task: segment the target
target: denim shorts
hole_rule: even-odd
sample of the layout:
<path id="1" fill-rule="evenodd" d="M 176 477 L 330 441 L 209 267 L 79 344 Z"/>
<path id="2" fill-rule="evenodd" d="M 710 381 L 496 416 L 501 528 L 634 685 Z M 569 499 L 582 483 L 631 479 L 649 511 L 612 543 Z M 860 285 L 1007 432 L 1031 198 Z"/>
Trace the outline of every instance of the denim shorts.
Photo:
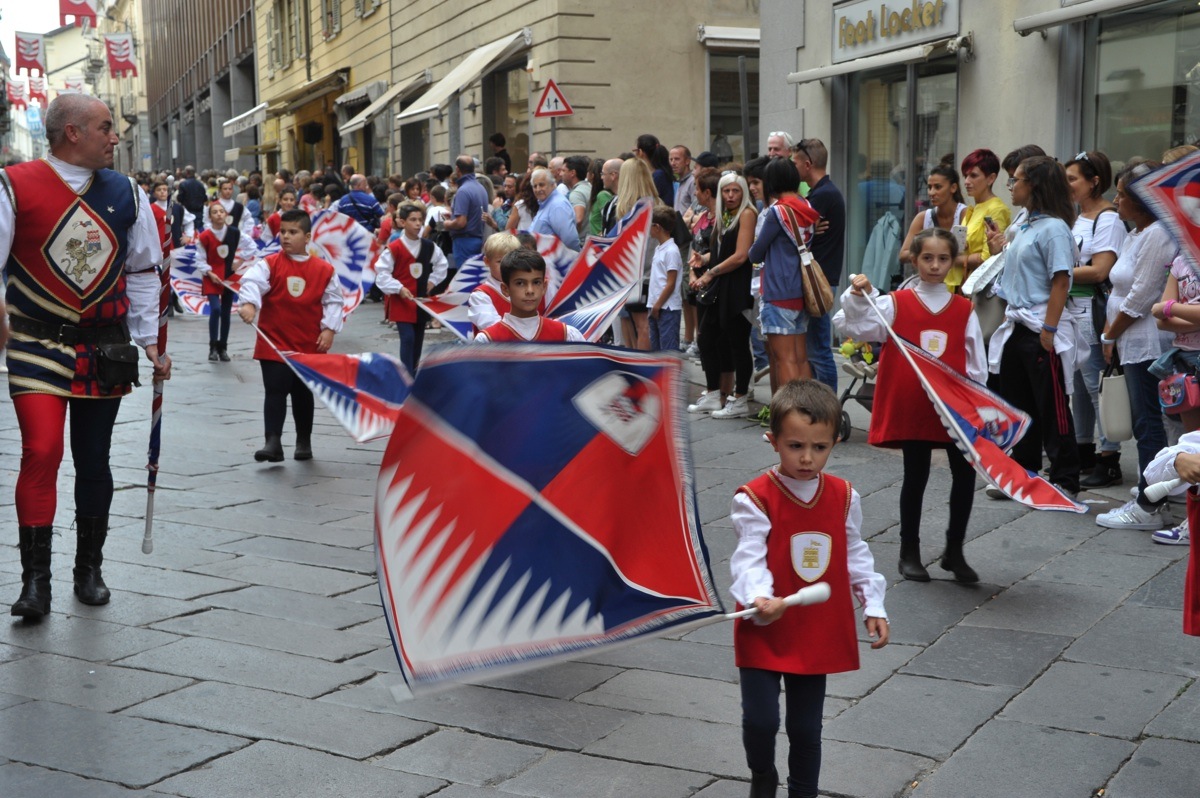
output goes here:
<path id="1" fill-rule="evenodd" d="M 806 333 L 809 319 L 808 314 L 803 310 L 796 310 L 784 308 L 766 301 L 762 301 L 759 311 L 759 319 L 762 335 L 801 335 Z"/>

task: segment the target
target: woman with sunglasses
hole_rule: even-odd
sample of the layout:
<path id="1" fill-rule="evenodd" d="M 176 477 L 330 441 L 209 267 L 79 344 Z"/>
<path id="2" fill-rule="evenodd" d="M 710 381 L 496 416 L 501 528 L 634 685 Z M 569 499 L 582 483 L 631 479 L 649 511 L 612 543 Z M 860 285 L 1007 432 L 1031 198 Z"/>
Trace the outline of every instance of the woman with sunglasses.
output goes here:
<path id="1" fill-rule="evenodd" d="M 1123 169 L 1117 179 L 1116 206 L 1121 219 L 1133 226 L 1110 273 L 1112 288 L 1107 305 L 1107 323 L 1100 339 L 1106 361 L 1118 360 L 1124 371 L 1138 456 L 1138 491 L 1136 497 L 1121 507 L 1097 516 L 1097 525 L 1108 528 L 1156 531 L 1165 526 L 1160 511 L 1163 502 L 1150 502 L 1145 495 L 1145 469 L 1167 442 L 1158 394 L 1159 378 L 1150 372 L 1150 367 L 1163 353 L 1160 334 L 1151 309 L 1163 296 L 1172 262 L 1178 254 L 1178 248 L 1169 232 L 1144 203 L 1129 190 L 1131 184 L 1161 165 L 1156 162 L 1142 162 Z"/>
<path id="2" fill-rule="evenodd" d="M 1120 443 L 1106 440 L 1101 429 L 1098 447 L 1094 438 L 1099 406 L 1100 376 L 1106 366 L 1098 335 L 1105 325 L 1107 292 L 1100 287 L 1105 284 L 1125 240 L 1126 230 L 1115 208 L 1103 195 L 1111 185 L 1112 170 L 1108 158 L 1099 151 L 1079 153 L 1065 168 L 1072 197 L 1080 211 L 1072 230 L 1079 252 L 1067 306 L 1083 339 L 1090 346 L 1090 353 L 1075 372 L 1072 410 L 1081 463 L 1081 472 L 1088 472 L 1081 481 L 1081 487 L 1091 489 L 1120 484 L 1122 476 L 1119 464 Z"/>
<path id="3" fill-rule="evenodd" d="M 1071 415 L 1068 409 L 1064 374 L 1073 373 L 1076 354 L 1073 321 L 1065 308 L 1077 254 L 1071 228 L 1076 216 L 1064 168 L 1052 158 L 1041 156 L 1023 160 L 1010 183 L 1013 201 L 1029 211 L 1025 220 L 1015 228 L 1013 240 L 1007 243 L 1003 224 L 988 225 L 988 249 L 997 252 L 1006 248 L 1005 267 L 999 282 L 1007 304 L 1004 323 L 994 332 L 989 345 L 989 387 L 1030 416 L 1031 428 L 1012 450 L 1012 458 L 1033 474 L 1041 471 L 1043 446 L 1050 461 L 1049 480 L 1073 496 L 1079 489 L 1079 457 Z"/>

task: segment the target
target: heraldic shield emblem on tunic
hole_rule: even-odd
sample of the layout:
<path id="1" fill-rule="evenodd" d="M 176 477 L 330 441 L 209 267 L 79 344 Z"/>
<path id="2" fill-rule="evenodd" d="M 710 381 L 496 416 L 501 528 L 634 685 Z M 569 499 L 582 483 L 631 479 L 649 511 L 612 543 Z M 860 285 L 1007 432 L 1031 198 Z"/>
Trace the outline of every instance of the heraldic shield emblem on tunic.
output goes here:
<path id="1" fill-rule="evenodd" d="M 44 252 L 48 260 L 67 284 L 73 288 L 78 295 L 83 296 L 98 278 L 107 270 L 116 252 L 116 242 L 106 225 L 90 213 L 84 204 L 77 204 L 57 230 L 46 246 Z"/>
<path id="2" fill-rule="evenodd" d="M 294 276 L 289 276 L 286 281 L 287 290 L 291 296 L 299 298 L 305 289 L 306 283 L 304 277 Z"/>
<path id="3" fill-rule="evenodd" d="M 832 539 L 828 534 L 817 532 L 794 533 L 791 538 L 791 551 L 793 567 L 798 575 L 807 582 L 815 582 L 823 576 L 829 565 L 832 547 Z"/>

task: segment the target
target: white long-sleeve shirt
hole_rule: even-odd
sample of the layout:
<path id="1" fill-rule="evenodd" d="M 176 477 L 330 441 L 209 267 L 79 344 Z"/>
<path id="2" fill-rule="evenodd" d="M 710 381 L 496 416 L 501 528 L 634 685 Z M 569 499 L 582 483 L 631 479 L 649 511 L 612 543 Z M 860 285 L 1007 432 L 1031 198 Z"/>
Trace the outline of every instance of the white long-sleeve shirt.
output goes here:
<path id="1" fill-rule="evenodd" d="M 487 292 L 475 290 L 468 296 L 468 319 L 474 325 L 476 329 L 481 330 L 501 321 L 501 315 L 495 306 L 491 296 Z M 501 283 L 489 274 L 485 279 L 483 284 L 489 286 L 502 294 Z"/>
<path id="2" fill-rule="evenodd" d="M 157 343 L 160 283 L 156 268 L 162 261 L 161 243 L 148 196 L 138 186 L 137 199 L 139 206 L 136 221 L 128 232 L 125 268 L 126 276 L 126 290 L 130 305 L 126 320 L 133 342 L 143 347 Z M 7 264 L 16 230 L 16 215 L 6 192 L 0 191 L 0 268 Z M 45 159 L 71 189 L 78 193 L 94 176 L 95 170 L 70 164 L 52 155 L 47 155 Z"/>
<path id="3" fill-rule="evenodd" d="M 255 221 L 243 204 L 243 212 L 238 227 L 240 234 L 247 239 L 252 238 L 255 225 Z M 235 203 L 234 199 L 229 199 L 217 198 L 227 213 L 227 217 L 231 222 L 232 218 L 232 210 Z M 205 202 L 203 213 L 205 228 L 210 227 L 209 210 L 211 206 L 211 202 Z"/>
<path id="4" fill-rule="evenodd" d="M 510 313 L 506 313 L 501 320 L 509 326 L 526 341 L 533 341 L 541 326 L 542 319 L 540 315 L 529 317 L 515 317 Z M 585 339 L 580 331 L 568 324 L 564 324 L 566 330 L 568 342 L 585 342 Z M 473 340 L 477 343 L 492 343 L 486 336 L 476 336 Z"/>
<path id="5" fill-rule="evenodd" d="M 771 530 L 771 522 L 745 493 L 736 493 L 732 501 L 731 520 L 739 540 L 729 563 L 734 582 L 729 590 L 735 600 L 744 606 L 752 606 L 755 597 L 775 598 L 773 577 L 767 566 L 767 538 Z M 885 578 L 875 571 L 873 556 L 861 535 L 862 514 L 861 498 L 857 492 L 851 488 L 851 501 L 846 521 L 847 563 L 852 594 L 864 607 L 864 614 L 869 617 L 887 618 L 884 608 Z M 814 498 L 820 479 L 796 480 L 783 475 L 776 470 L 776 474 L 787 489 L 803 502 L 809 502 Z"/>
<path id="6" fill-rule="evenodd" d="M 842 308 L 834 316 L 833 322 L 842 333 L 859 340 L 887 342 L 888 335 L 880 319 L 870 307 L 867 297 L 854 294 L 850 288 L 841 297 Z M 980 324 L 973 311 L 969 317 L 966 330 L 967 364 L 966 375 L 975 382 L 986 383 L 988 371 L 987 358 Z M 933 313 L 939 312 L 950 303 L 952 296 L 944 283 L 931 283 L 919 281 L 912 287 L 924 305 Z M 873 286 L 872 297 L 890 326 L 895 320 L 895 306 L 893 296 L 881 295 Z"/>
<path id="7" fill-rule="evenodd" d="M 1200 431 L 1193 431 L 1181 435 L 1176 445 L 1164 448 L 1157 454 L 1147 467 L 1144 473 L 1147 484 L 1151 484 L 1168 481 L 1179 478 L 1175 465 L 1175 459 L 1180 454 L 1200 455 Z M 1192 486 L 1184 482 L 1171 491 L 1171 495 L 1182 495 Z"/>
<path id="8" fill-rule="evenodd" d="M 384 247 L 375 263 L 375 270 L 376 274 L 375 283 L 382 293 L 392 295 L 399 294 L 402 285 L 394 275 L 395 262 L 389 247 Z M 437 245 L 433 246 L 432 269 L 428 282 L 434 286 L 440 284 L 445 278 L 448 272 L 448 261 L 443 251 Z M 406 235 L 401 235 L 398 240 L 402 242 L 415 259 L 419 256 L 422 239 L 411 239 Z"/>
<path id="9" fill-rule="evenodd" d="M 252 305 L 258 308 L 262 308 L 262 298 L 270 292 L 270 270 L 265 260 L 259 259 L 243 274 L 238 291 L 239 302 Z M 344 298 L 335 272 L 325 288 L 321 299 L 323 311 L 321 326 L 322 330 L 329 329 L 336 333 L 342 330 L 344 311 Z M 301 263 L 307 261 L 310 256 L 306 255 L 288 255 L 294 262 Z"/>

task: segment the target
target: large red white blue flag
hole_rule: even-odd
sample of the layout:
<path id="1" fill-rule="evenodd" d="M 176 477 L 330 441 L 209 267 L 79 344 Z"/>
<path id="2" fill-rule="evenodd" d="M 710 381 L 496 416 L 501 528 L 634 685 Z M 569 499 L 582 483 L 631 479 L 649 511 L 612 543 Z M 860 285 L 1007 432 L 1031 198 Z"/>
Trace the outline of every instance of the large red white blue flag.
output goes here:
<path id="1" fill-rule="evenodd" d="M 950 437 L 968 461 L 985 480 L 1011 498 L 1034 509 L 1087 513 L 1088 508 L 1074 500 L 1060 489 L 1040 476 L 1026 470 L 1005 453 L 1023 437 L 1030 423 L 1029 416 L 987 388 L 971 380 L 915 345 L 892 332 L 892 346 L 899 342 L 911 357 L 926 391 Z"/>
<path id="2" fill-rule="evenodd" d="M 558 319 L 560 313 L 568 313 L 606 298 L 627 288 L 635 288 L 642 280 L 653 206 L 648 199 L 639 200 L 633 211 L 618 224 L 618 232 L 612 237 L 589 237 L 575 262 L 565 276 L 547 309 L 547 314 Z"/>
<path id="3" fill-rule="evenodd" d="M 351 217 L 336 211 L 325 209 L 313 215 L 309 252 L 333 265 L 341 286 L 345 303 L 345 313 L 347 317 L 361 302 L 374 283 L 375 275 L 373 266 L 377 244 L 375 237 Z"/>
<path id="4" fill-rule="evenodd" d="M 443 326 L 463 342 L 469 342 L 474 335 L 473 325 L 468 315 L 470 293 L 455 292 L 429 297 L 418 297 L 418 301 L 429 314 L 440 321 Z"/>
<path id="5" fill-rule="evenodd" d="M 376 493 L 376 551 L 383 604 L 403 677 L 414 692 L 443 682 L 522 669 L 616 643 L 661 634 L 722 612 L 699 526 L 684 411 L 684 382 L 679 359 L 586 346 L 519 346 L 449 348 L 433 353 L 421 367 L 385 452 Z"/>
<path id="6" fill-rule="evenodd" d="M 469 293 L 484 282 L 488 276 L 489 272 L 482 255 L 476 255 L 465 261 L 457 271 L 446 289 L 446 293 Z"/>
<path id="7" fill-rule="evenodd" d="M 1153 171 L 1132 183 L 1131 190 L 1142 199 L 1174 236 L 1182 252 L 1188 259 L 1194 269 L 1200 270 L 1200 152 L 1196 152 L 1160 169 Z"/>

